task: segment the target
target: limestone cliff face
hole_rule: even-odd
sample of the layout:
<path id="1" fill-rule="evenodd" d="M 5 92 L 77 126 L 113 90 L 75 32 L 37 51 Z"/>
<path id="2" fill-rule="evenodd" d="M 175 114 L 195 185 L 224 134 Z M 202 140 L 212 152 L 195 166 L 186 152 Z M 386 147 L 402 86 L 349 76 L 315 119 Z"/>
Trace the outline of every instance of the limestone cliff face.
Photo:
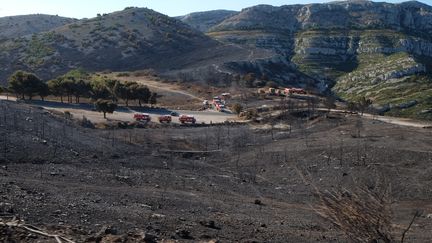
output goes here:
<path id="1" fill-rule="evenodd" d="M 239 12 L 234 11 L 222 10 L 212 10 L 214 11 L 197 12 L 182 16 L 177 17 L 177 20 L 178 19 L 194 28 L 203 32 L 207 32 L 210 28 L 216 25 L 221 23 L 224 20 L 234 15 Z"/>
<path id="2" fill-rule="evenodd" d="M 209 30 L 209 35 L 221 41 L 271 50 L 293 63 L 300 72 L 325 84 L 341 97 L 349 100 L 364 96 L 372 98 L 379 104 L 390 104 L 389 107 L 401 107 L 393 104 L 402 104 L 416 100 L 415 107 L 408 107 L 411 111 L 417 107 L 427 108 L 432 105 L 432 100 L 426 97 L 432 97 L 432 7 L 415 1 L 396 4 L 359 0 L 335 2 L 322 4 L 292 5 L 277 7 L 261 5 L 245 9 L 238 14 L 226 19 Z"/>
<path id="3" fill-rule="evenodd" d="M 377 53 L 384 54 L 393 54 L 399 52 L 406 52 L 415 55 L 419 55 L 432 57 L 432 41 L 426 39 L 404 35 L 400 35 L 398 32 L 356 31 L 355 32 L 345 33 L 341 32 L 335 34 L 322 32 L 318 33 L 310 32 L 305 35 L 300 35 L 295 40 L 295 53 L 298 55 L 310 56 L 311 55 L 341 55 L 350 56 L 358 54 L 373 54 Z"/>
<path id="4" fill-rule="evenodd" d="M 432 42 L 430 41 L 420 39 L 416 38 L 409 38 L 405 39 L 400 39 L 399 42 L 405 51 L 412 53 L 416 55 L 420 55 L 432 57 Z"/>
<path id="5" fill-rule="evenodd" d="M 260 5 L 245 9 L 238 14 L 226 19 L 221 23 L 212 28 L 213 31 L 217 31 L 255 29 L 263 29 L 268 30 L 273 29 L 289 31 L 299 31 L 314 28 L 334 29 L 383 28 L 399 30 L 409 30 L 419 32 L 419 31 L 430 34 L 432 30 L 432 8 L 428 5 L 413 1 L 399 4 L 381 3 L 377 3 L 369 1 L 342 1 L 323 4 L 293 5 L 288 5 L 279 7 L 275 7 L 267 5 Z"/>
<path id="6" fill-rule="evenodd" d="M 344 62 L 354 62 L 358 55 L 365 54 L 384 54 L 388 55 L 400 52 L 406 52 L 414 55 L 431 56 L 432 38 L 432 7 L 418 2 L 407 2 L 399 4 L 381 3 L 366 1 L 345 1 L 322 4 L 292 5 L 277 7 L 266 5 L 260 5 L 245 9 L 239 13 L 226 19 L 221 23 L 211 28 L 209 35 L 221 41 L 273 50 L 278 54 L 286 56 L 300 66 L 308 64 L 310 60 L 315 60 L 320 66 L 323 59 L 326 63 L 329 59 L 337 66 Z M 327 69 L 330 65 L 324 65 Z M 335 79 L 331 75 L 329 79 Z"/>

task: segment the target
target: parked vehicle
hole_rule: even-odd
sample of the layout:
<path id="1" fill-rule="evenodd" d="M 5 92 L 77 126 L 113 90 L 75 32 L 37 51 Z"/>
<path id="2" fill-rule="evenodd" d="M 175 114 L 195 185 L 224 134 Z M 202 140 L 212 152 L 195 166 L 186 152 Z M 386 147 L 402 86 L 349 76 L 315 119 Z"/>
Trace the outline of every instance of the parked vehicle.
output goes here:
<path id="1" fill-rule="evenodd" d="M 175 117 L 179 116 L 179 113 L 174 111 L 170 113 L 170 115 Z"/>
<path id="2" fill-rule="evenodd" d="M 163 115 L 158 118 L 158 119 L 160 123 L 165 123 L 163 122 L 170 123 L 171 123 L 172 119 L 173 118 L 169 115 Z"/>
<path id="3" fill-rule="evenodd" d="M 215 110 L 222 112 L 225 107 L 225 105 L 220 102 L 214 101 L 213 102 L 213 106 Z"/>
<path id="4" fill-rule="evenodd" d="M 187 123 L 195 124 L 196 122 L 196 120 L 194 116 L 188 115 L 181 115 L 179 118 L 180 123 L 184 124 Z"/>
<path id="5" fill-rule="evenodd" d="M 151 120 L 151 118 L 149 114 L 143 113 L 138 113 L 134 114 L 134 119 L 137 121 L 146 122 L 150 122 Z"/>

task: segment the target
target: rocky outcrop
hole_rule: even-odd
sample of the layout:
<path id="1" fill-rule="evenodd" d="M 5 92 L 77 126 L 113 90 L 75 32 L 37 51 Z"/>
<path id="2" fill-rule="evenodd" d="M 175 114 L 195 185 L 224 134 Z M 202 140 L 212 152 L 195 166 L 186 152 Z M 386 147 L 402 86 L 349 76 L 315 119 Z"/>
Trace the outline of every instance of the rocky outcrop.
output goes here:
<path id="1" fill-rule="evenodd" d="M 319 34 L 320 35 L 306 36 L 300 36 L 296 39 L 295 44 L 295 53 L 298 55 L 302 55 L 306 57 L 314 55 L 335 55 L 348 56 L 356 54 L 358 50 L 359 44 L 358 38 L 354 37 L 340 35 L 340 36 L 323 35 Z"/>
<path id="2" fill-rule="evenodd" d="M 432 41 L 423 40 L 418 38 L 411 38 L 407 39 L 401 39 L 399 40 L 400 44 L 404 49 L 406 51 L 416 55 L 427 56 L 432 57 Z"/>
<path id="3" fill-rule="evenodd" d="M 336 87 L 337 91 L 342 91 L 346 93 L 351 93 L 358 89 L 366 89 L 370 86 L 374 86 L 386 82 L 393 80 L 397 80 L 402 78 L 425 73 L 427 71 L 425 65 L 417 62 L 411 57 L 404 55 L 395 55 L 393 56 L 385 57 L 377 62 L 371 62 L 370 65 L 362 64 L 367 66 L 357 69 L 339 78 Z"/>
<path id="4" fill-rule="evenodd" d="M 214 11 L 197 12 L 193 13 L 183 16 L 175 17 L 178 19 L 194 28 L 203 32 L 207 32 L 208 30 L 214 26 L 219 24 L 226 19 L 234 15 L 239 12 L 234 11 L 224 10 L 212 10 Z"/>
<path id="5" fill-rule="evenodd" d="M 237 15 L 227 19 L 212 29 L 213 31 L 251 29 L 264 29 L 269 30 L 274 29 L 297 32 L 302 30 L 319 29 L 368 29 L 372 28 L 385 29 L 402 30 L 427 33 L 432 34 L 432 8 L 428 5 L 417 2 L 409 2 L 398 4 L 382 3 L 367 1 L 342 1 L 322 4 L 294 5 L 288 5 L 279 7 L 275 7 L 267 5 L 260 5 L 245 9 Z"/>
<path id="6" fill-rule="evenodd" d="M 332 33 L 326 34 L 323 32 L 311 32 L 314 34 L 308 35 L 299 35 L 295 42 L 296 53 L 302 55 L 347 55 L 379 53 L 384 54 L 393 54 L 399 52 L 406 52 L 415 55 L 427 56 L 432 57 L 432 39 L 431 41 L 417 37 L 402 35 L 400 33 L 392 31 L 381 32 L 371 31 L 357 31 L 346 33 L 343 31 L 337 31 Z"/>
<path id="7" fill-rule="evenodd" d="M 396 79 L 417 74 L 420 74 L 426 72 L 426 68 L 424 65 L 420 64 L 416 64 L 416 65 L 409 67 L 391 71 L 380 75 L 373 75 L 373 73 L 372 73 L 366 76 L 370 78 L 375 77 L 373 81 L 372 80 L 372 84 L 375 84 L 381 81 L 387 81 L 391 79 Z"/>

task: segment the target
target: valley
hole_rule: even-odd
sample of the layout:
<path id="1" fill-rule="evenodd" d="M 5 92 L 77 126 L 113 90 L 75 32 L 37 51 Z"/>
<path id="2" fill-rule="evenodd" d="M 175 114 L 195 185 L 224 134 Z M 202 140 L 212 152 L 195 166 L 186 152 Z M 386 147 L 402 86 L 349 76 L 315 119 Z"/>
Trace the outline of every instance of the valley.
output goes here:
<path id="1" fill-rule="evenodd" d="M 0 17 L 0 242 L 106 243 L 123 242 L 204 242 L 432 242 L 432 6 L 416 1 L 397 3 L 352 0 L 336 2 L 274 6 L 262 4 L 237 10 L 212 10 L 171 17 L 145 7 L 126 7 L 122 10 L 81 19 L 40 14 Z"/>

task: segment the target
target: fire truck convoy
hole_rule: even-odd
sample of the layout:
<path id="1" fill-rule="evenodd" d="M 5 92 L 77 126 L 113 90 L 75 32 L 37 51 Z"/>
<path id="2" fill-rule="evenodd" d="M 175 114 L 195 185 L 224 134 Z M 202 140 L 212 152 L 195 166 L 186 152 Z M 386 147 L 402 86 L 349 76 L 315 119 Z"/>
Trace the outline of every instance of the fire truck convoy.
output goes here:
<path id="1" fill-rule="evenodd" d="M 135 115 L 134 113 L 134 118 L 136 121 L 143 122 L 150 122 L 151 120 L 151 118 L 149 114 L 143 113 L 136 113 Z M 180 115 L 179 120 L 179 122 L 183 124 L 187 123 L 194 124 L 196 123 L 196 120 L 194 116 L 190 115 Z M 161 123 L 171 123 L 172 121 L 172 116 L 170 115 L 162 115 L 158 117 L 158 121 Z"/>

